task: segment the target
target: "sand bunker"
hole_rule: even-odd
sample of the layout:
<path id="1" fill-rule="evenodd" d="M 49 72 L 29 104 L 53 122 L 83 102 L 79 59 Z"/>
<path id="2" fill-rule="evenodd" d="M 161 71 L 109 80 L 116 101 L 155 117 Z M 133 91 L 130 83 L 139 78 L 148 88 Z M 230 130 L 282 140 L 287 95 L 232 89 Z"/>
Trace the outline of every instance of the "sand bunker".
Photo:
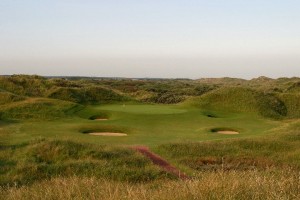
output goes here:
<path id="1" fill-rule="evenodd" d="M 240 133 L 235 129 L 231 128 L 214 128 L 210 130 L 212 131 L 211 132 L 219 134 L 230 135 L 235 135 Z"/>
<path id="2" fill-rule="evenodd" d="M 223 130 L 225 131 L 216 131 L 216 133 L 221 134 L 234 135 L 239 134 L 239 132 L 235 131 L 227 131 Z"/>
<path id="3" fill-rule="evenodd" d="M 105 121 L 109 119 L 103 118 L 96 118 L 92 120 L 101 121 Z"/>
<path id="4" fill-rule="evenodd" d="M 100 136 L 126 136 L 128 135 L 124 133 L 120 133 L 106 132 L 91 132 L 93 133 L 88 133 L 89 135 Z"/>

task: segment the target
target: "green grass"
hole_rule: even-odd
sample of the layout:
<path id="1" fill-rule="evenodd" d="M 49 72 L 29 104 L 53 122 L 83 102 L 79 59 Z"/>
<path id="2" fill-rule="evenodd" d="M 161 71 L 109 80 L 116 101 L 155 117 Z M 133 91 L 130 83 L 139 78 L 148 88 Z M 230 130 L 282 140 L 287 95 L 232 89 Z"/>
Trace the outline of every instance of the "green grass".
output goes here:
<path id="1" fill-rule="evenodd" d="M 133 145 L 147 145 L 151 147 L 155 147 L 160 144 L 173 142 L 192 141 L 219 140 L 234 138 L 242 138 L 263 135 L 280 124 L 279 122 L 268 120 L 253 114 L 233 113 L 235 114 L 212 112 L 216 115 L 221 117 L 215 118 L 208 117 L 203 110 L 178 106 L 162 105 L 132 105 L 114 104 L 116 105 L 93 106 L 89 106 L 84 109 L 77 112 L 77 116 L 71 115 L 65 115 L 57 120 L 45 120 L 42 122 L 39 120 L 25 120 L 10 124 L 6 129 L 11 132 L 10 139 L 10 143 L 17 143 L 23 141 L 29 141 L 37 137 L 69 139 L 70 140 L 98 144 Z M 128 134 L 128 137 L 100 137 L 83 134 L 81 133 L 86 130 L 120 131 Z M 224 135 L 212 133 L 211 128 L 226 127 L 239 130 L 240 135 Z M 103 121 L 90 120 L 89 118 L 96 115 L 103 115 L 109 116 L 109 120 Z"/>
<path id="2" fill-rule="evenodd" d="M 227 112 L 239 112 L 260 114 L 261 116 L 273 119 L 281 119 L 287 116 L 287 109 L 284 103 L 278 98 L 274 95 L 270 93 L 265 93 L 261 92 L 245 87 L 224 87 L 205 94 L 201 97 L 193 98 L 183 104 L 189 106 L 194 106 L 199 108 L 211 110 L 215 110 Z"/>
<path id="3" fill-rule="evenodd" d="M 30 184 L 37 181 L 48 179 L 55 177 L 68 177 L 76 175 L 78 177 L 90 177 L 107 178 L 113 180 L 135 182 L 142 182 L 154 180 L 160 178 L 166 178 L 171 176 L 162 171 L 157 167 L 152 165 L 151 161 L 131 149 L 119 147 L 110 147 L 106 145 L 92 145 L 76 143 L 68 141 L 54 140 L 48 140 L 40 139 L 28 143 L 24 143 L 20 145 L 8 146 L 1 150 L 0 157 L 1 174 L 0 183 L 1 186 L 14 184 L 23 185 Z"/>
<path id="4" fill-rule="evenodd" d="M 107 105 L 99 107 L 96 109 L 108 111 L 121 112 L 133 114 L 142 114 L 149 115 L 154 114 L 158 115 L 171 114 L 177 114 L 186 112 L 186 110 L 178 108 L 178 106 L 174 106 L 156 105 L 134 105 L 130 104 L 128 105 L 124 103 L 124 104 L 111 105 Z"/>

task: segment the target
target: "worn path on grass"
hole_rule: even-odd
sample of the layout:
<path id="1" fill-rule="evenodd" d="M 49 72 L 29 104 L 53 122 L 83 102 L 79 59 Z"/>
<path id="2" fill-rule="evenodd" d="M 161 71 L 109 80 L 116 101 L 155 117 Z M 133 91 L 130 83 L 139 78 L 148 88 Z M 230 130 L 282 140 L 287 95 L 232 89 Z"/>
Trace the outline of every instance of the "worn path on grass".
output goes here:
<path id="1" fill-rule="evenodd" d="M 189 177 L 184 173 L 180 171 L 180 170 L 173 166 L 165 160 L 158 155 L 152 152 L 151 152 L 149 148 L 145 146 L 136 146 L 132 148 L 136 150 L 139 152 L 150 159 L 153 163 L 159 166 L 164 170 L 167 172 L 168 172 L 183 180 L 189 179 Z"/>

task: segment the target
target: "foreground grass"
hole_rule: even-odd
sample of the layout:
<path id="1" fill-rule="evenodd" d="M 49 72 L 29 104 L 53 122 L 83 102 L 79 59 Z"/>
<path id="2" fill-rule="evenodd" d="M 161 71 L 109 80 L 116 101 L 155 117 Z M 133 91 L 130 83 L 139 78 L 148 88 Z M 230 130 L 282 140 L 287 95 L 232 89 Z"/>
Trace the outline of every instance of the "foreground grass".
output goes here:
<path id="1" fill-rule="evenodd" d="M 2 146 L 0 153 L 0 185 L 28 185 L 39 181 L 46 180 L 56 177 L 71 177 L 75 175 L 78 177 L 90 177 L 105 178 L 117 181 L 138 182 L 145 182 L 158 179 L 163 179 L 171 176 L 162 171 L 157 167 L 152 165 L 151 161 L 133 150 L 128 148 L 115 146 L 111 147 L 107 145 L 94 145 L 75 143 L 70 141 L 56 140 L 49 140 L 42 139 L 18 145 L 10 146 Z"/>
<path id="2" fill-rule="evenodd" d="M 135 184 L 123 182 L 116 182 L 105 179 L 98 179 L 94 177 L 86 178 L 71 177 L 69 178 L 56 178 L 51 180 L 40 182 L 31 186 L 15 187 L 6 188 L 2 186 L 0 193 L 3 198 L 8 200 L 25 199 L 104 199 L 109 200 L 126 199 L 130 200 L 153 199 L 194 199 L 220 199 L 224 200 L 229 199 L 300 199 L 300 174 L 292 170 L 280 171 L 274 171 L 270 170 L 265 172 L 253 171 L 243 171 L 245 172 L 234 171 L 226 172 L 222 171 L 202 173 L 198 175 L 200 178 L 196 180 L 182 181 L 158 181 L 145 184 Z"/>
<path id="3" fill-rule="evenodd" d="M 269 134 L 261 137 L 242 139 L 237 139 L 218 141 L 194 142 L 190 142 L 172 143 L 161 145 L 156 149 L 157 153 L 170 160 L 171 160 L 183 169 L 194 173 L 194 171 L 205 171 L 228 170 L 226 171 L 236 170 L 241 171 L 254 169 L 263 171 L 274 167 L 282 170 L 291 167 L 299 171 L 300 167 L 300 120 L 294 120 L 292 121 L 288 121 L 279 128 L 275 129 Z"/>

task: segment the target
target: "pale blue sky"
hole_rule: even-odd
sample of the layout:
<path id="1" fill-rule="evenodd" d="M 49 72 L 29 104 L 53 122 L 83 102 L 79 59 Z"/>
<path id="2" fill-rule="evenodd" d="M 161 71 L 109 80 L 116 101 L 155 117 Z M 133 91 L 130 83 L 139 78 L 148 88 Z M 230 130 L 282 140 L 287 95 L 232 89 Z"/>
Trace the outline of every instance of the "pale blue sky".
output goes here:
<path id="1" fill-rule="evenodd" d="M 13 74 L 18 73 L 49 75 L 111 76 L 134 77 L 166 77 L 171 78 L 186 77 L 190 78 L 231 76 L 235 77 L 250 78 L 262 75 L 273 77 L 292 76 L 300 76 L 300 0 L 187 0 L 94 0 L 0 0 L 0 74 Z"/>

